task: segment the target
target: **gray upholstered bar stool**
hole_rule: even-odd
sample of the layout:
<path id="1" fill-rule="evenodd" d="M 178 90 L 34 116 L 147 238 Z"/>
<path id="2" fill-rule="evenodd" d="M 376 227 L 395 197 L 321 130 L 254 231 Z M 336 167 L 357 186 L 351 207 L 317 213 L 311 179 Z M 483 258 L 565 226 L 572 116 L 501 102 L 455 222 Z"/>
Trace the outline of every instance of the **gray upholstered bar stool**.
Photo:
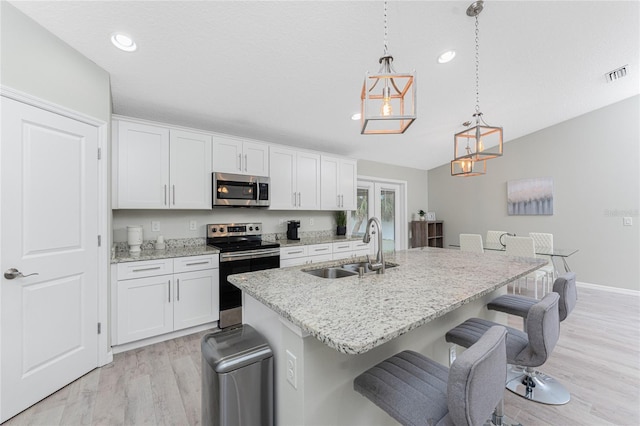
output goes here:
<path id="1" fill-rule="evenodd" d="M 411 351 L 404 351 L 389 358 L 366 371 L 354 379 L 354 389 L 366 397 L 403 425 L 433 425 L 444 426 L 481 425 L 488 419 L 496 406 L 503 400 L 506 360 L 505 338 L 507 333 L 503 326 L 490 327 L 481 339 L 457 358 L 452 365 L 448 368 L 418 353 Z"/>
<path id="2" fill-rule="evenodd" d="M 523 377 L 514 391 L 507 382 L 507 388 L 525 398 L 538 401 L 537 397 L 540 389 L 544 387 L 544 383 L 538 385 L 532 377 L 536 371 L 532 369 L 545 363 L 556 345 L 559 335 L 559 313 L 558 309 L 559 295 L 553 292 L 548 294 L 529 309 L 525 327 L 526 333 L 511 327 L 507 327 L 506 349 L 507 353 L 507 361 L 511 364 L 524 366 Z M 486 331 L 497 324 L 493 322 L 478 318 L 471 318 L 446 333 L 445 337 L 446 341 L 468 348 L 481 338 Z"/>
<path id="3" fill-rule="evenodd" d="M 566 388 L 554 378 L 536 370 L 528 374 L 535 383 L 535 390 L 529 399 L 538 402 L 555 405 L 566 404 L 570 399 L 570 394 Z M 557 277 L 553 285 L 553 291 L 559 295 L 559 321 L 564 321 L 575 306 L 577 301 L 576 276 L 575 272 L 568 272 Z M 530 308 L 537 303 L 537 299 L 524 296 L 507 294 L 498 297 L 487 304 L 487 309 L 503 312 L 524 318 L 525 325 Z M 515 365 L 508 365 L 507 388 L 516 393 L 522 393 L 517 389 L 525 386 L 522 382 L 525 378 L 525 372 L 522 367 Z"/>

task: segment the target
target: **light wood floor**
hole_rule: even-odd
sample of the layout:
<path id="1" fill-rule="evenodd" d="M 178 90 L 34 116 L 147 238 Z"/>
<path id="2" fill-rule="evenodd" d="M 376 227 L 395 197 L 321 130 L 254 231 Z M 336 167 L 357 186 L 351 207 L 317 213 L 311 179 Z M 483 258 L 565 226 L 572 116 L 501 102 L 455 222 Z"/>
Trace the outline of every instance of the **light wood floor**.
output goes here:
<path id="1" fill-rule="evenodd" d="M 576 308 L 562 324 L 560 340 L 551 357 L 541 370 L 559 379 L 571 391 L 572 399 L 567 405 L 551 406 L 530 402 L 506 391 L 505 414 L 525 425 L 640 425 L 640 297 L 583 288 L 579 288 L 579 300 Z M 91 372 L 8 421 L 4 425 L 156 425 L 195 425 L 200 423 L 200 340 L 204 332 L 115 355 L 113 363 Z M 521 319 L 511 318 L 510 325 L 521 329 Z"/>

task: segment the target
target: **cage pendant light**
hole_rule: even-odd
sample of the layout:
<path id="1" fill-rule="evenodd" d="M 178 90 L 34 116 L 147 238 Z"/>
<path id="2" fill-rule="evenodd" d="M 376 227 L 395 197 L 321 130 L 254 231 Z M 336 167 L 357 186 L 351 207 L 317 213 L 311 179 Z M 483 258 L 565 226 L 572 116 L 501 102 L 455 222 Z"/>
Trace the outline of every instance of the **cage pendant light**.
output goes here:
<path id="1" fill-rule="evenodd" d="M 478 16 L 483 9 L 483 1 L 476 1 L 469 6 L 466 12 L 468 16 L 475 17 L 475 39 L 476 93 L 476 104 L 473 116 L 474 120 L 463 123 L 466 129 L 454 135 L 454 159 L 451 163 L 452 175 L 459 176 L 473 176 L 485 173 L 478 170 L 483 169 L 486 173 L 486 164 L 476 166 L 475 163 L 503 156 L 503 128 L 491 126 L 484 121 L 482 112 L 480 112 L 479 91 L 479 29 Z M 459 172 L 454 174 L 454 167 Z M 478 169 L 477 174 L 472 171 Z"/>
<path id="2" fill-rule="evenodd" d="M 387 35 L 388 31 L 387 16 L 387 3 L 385 0 L 384 5 L 384 55 L 379 59 L 380 69 L 376 74 L 366 73 L 361 95 L 361 134 L 403 134 L 416 118 L 416 91 L 415 70 L 410 73 L 397 73 L 393 67 L 393 57 L 388 51 Z"/>

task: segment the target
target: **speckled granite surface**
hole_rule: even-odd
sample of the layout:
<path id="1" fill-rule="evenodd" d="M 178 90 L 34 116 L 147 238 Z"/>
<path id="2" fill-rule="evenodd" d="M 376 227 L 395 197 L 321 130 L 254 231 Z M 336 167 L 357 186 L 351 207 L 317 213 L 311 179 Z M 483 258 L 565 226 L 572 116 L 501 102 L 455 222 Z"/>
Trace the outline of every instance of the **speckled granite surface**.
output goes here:
<path id="1" fill-rule="evenodd" d="M 302 271 L 346 263 L 344 260 L 319 264 L 269 270 L 229 276 L 229 281 L 291 322 L 337 351 L 348 354 L 361 354 L 499 288 L 511 281 L 527 274 L 545 264 L 546 260 L 515 258 L 493 253 L 479 254 L 439 248 L 421 248 L 399 252 L 385 259 L 400 266 L 386 270 L 385 275 L 367 274 L 362 280 L 356 276 L 337 279 L 318 278 Z"/>
<path id="2" fill-rule="evenodd" d="M 286 233 L 278 234 L 267 234 L 263 235 L 263 239 L 267 241 L 274 241 L 280 243 L 281 247 L 285 247 L 330 243 L 344 241 L 361 241 L 363 237 L 356 237 L 336 236 L 333 231 L 325 231 L 321 232 L 304 234 L 300 234 L 301 240 L 286 240 Z"/>
<path id="3" fill-rule="evenodd" d="M 168 258 L 184 257 L 211 254 L 218 254 L 219 250 L 206 246 L 206 238 L 189 238 L 187 239 L 172 239 L 164 241 L 166 248 L 162 250 L 156 250 L 154 245 L 155 241 L 148 240 L 143 243 L 141 252 L 137 254 L 133 254 L 128 251 L 128 246 L 126 242 L 114 243 L 114 250 L 112 253 L 111 263 L 117 263 Z"/>

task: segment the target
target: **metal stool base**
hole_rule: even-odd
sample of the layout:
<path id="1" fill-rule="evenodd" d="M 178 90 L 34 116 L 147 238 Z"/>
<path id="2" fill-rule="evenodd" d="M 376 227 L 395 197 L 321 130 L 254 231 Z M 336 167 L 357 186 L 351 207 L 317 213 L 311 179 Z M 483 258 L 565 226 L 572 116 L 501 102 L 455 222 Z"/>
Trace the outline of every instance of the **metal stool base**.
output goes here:
<path id="1" fill-rule="evenodd" d="M 570 402 L 570 394 L 562 384 L 552 377 L 531 368 L 525 368 L 509 365 L 508 370 L 506 388 L 514 393 L 527 399 L 535 402 L 552 405 L 562 405 Z"/>

